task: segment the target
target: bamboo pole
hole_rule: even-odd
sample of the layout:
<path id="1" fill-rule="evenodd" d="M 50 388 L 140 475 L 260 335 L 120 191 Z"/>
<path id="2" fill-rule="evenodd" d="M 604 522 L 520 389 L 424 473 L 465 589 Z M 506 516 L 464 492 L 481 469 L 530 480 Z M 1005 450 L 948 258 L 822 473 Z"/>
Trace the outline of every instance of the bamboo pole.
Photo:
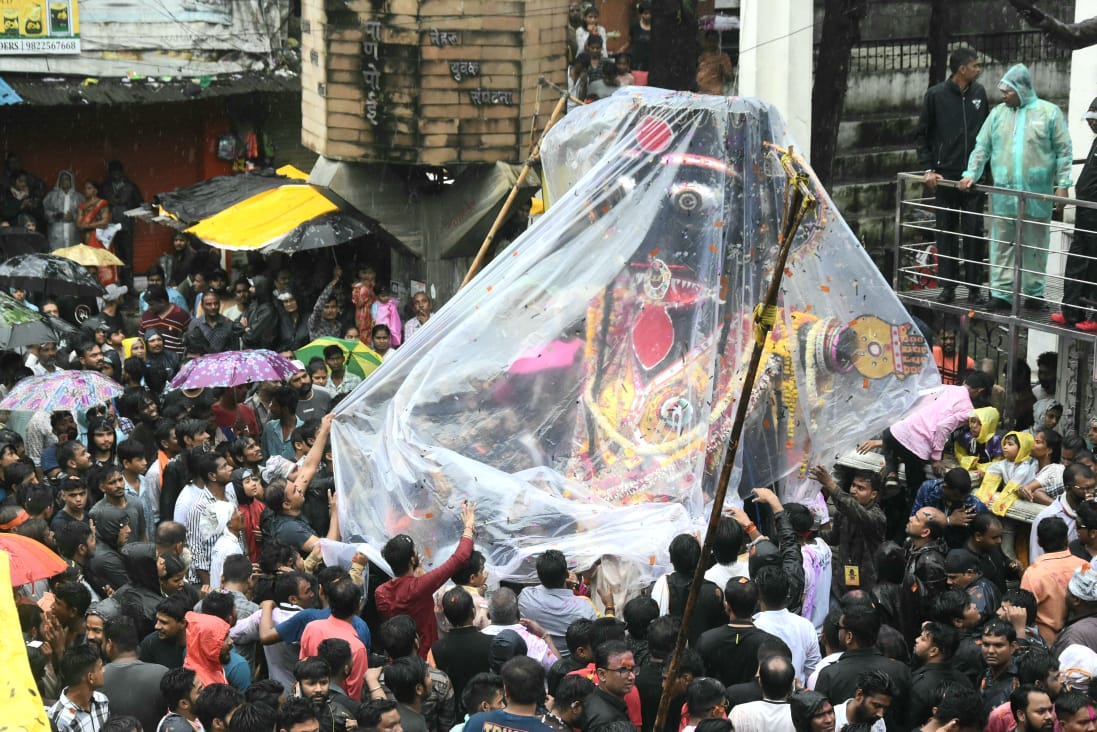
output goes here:
<path id="1" fill-rule="evenodd" d="M 499 230 L 506 219 L 521 187 L 540 158 L 540 149 L 546 134 L 559 119 L 565 111 L 567 100 L 567 96 L 561 96 L 546 125 L 525 163 L 502 208 L 483 242 L 461 284 L 458 289 L 462 288 L 469 283 L 481 266 L 489 248 Z"/>
<path id="2" fill-rule="evenodd" d="M 757 376 L 766 339 L 775 322 L 777 297 L 792 242 L 806 213 L 815 207 L 816 200 L 806 185 L 807 175 L 797 172 L 793 163 L 793 148 L 781 158 L 786 174 L 785 206 L 778 255 L 763 303 L 755 311 L 755 341 L 737 406 L 732 429 L 725 452 L 699 561 L 695 569 L 683 614 L 681 626 L 667 672 L 664 678 L 662 694 L 653 728 L 654 732 L 662 732 L 670 703 L 670 690 L 678 674 L 682 653 L 686 644 L 689 624 L 697 600 L 705 569 L 705 558 L 710 555 L 715 531 L 722 511 L 735 458 L 741 437 L 752 390 Z"/>

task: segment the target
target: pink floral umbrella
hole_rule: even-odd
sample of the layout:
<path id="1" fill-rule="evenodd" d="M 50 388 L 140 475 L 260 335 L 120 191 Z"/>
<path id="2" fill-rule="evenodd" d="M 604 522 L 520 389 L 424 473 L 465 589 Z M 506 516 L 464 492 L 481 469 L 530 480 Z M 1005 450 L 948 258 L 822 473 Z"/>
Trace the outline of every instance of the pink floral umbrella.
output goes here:
<path id="1" fill-rule="evenodd" d="M 300 370 L 293 362 L 278 353 L 264 349 L 232 351 L 201 356 L 186 363 L 169 385 L 174 389 L 191 389 L 236 386 L 261 381 L 284 381 Z"/>
<path id="2" fill-rule="evenodd" d="M 95 371 L 60 371 L 55 373 L 25 379 L 17 383 L 0 403 L 0 409 L 31 411 L 83 411 L 109 401 L 123 393 L 123 386 Z"/>

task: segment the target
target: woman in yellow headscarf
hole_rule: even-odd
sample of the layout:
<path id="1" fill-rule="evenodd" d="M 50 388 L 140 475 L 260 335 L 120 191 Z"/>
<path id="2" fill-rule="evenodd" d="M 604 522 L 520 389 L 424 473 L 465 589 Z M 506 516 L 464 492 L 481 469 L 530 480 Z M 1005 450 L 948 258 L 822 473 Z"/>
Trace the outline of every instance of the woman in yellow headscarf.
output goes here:
<path id="1" fill-rule="evenodd" d="M 123 359 L 127 359 L 131 357 L 135 357 L 140 358 L 144 362 L 147 357 L 146 345 L 143 339 L 139 337 L 125 338 L 122 343 L 123 351 Z"/>
<path id="2" fill-rule="evenodd" d="M 992 407 L 985 407 L 974 410 L 969 417 L 967 430 L 960 430 L 954 441 L 956 458 L 960 466 L 977 473 L 980 478 L 992 461 L 1002 459 L 1001 439 L 996 434 L 1000 416 L 998 410 Z"/>
<path id="3" fill-rule="evenodd" d="M 144 385 L 144 369 L 134 369 L 132 365 L 129 371 L 126 367 L 126 362 L 131 358 L 139 359 L 143 365 L 147 360 L 147 349 L 145 341 L 139 337 L 133 337 L 122 340 L 123 368 L 118 380 L 126 387 Z"/>

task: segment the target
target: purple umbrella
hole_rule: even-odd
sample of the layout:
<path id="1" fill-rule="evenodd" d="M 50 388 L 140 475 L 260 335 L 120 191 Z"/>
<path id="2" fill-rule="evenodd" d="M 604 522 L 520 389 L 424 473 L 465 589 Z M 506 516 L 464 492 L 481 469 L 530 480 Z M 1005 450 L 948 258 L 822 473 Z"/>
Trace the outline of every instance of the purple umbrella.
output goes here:
<path id="1" fill-rule="evenodd" d="M 292 361 L 275 352 L 263 349 L 216 353 L 198 357 L 186 363 L 169 385 L 174 389 L 188 389 L 235 386 L 260 381 L 284 381 L 300 370 Z"/>
<path id="2" fill-rule="evenodd" d="M 82 411 L 109 401 L 123 393 L 122 386 L 98 372 L 86 371 L 63 370 L 51 374 L 23 379 L 17 383 L 0 403 L 0 409 L 31 411 Z"/>

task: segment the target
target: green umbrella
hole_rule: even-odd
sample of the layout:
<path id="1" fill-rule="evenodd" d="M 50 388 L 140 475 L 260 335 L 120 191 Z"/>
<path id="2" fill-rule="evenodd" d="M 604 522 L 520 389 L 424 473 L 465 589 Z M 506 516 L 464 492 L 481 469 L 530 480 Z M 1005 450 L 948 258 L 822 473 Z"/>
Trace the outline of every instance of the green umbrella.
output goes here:
<path id="1" fill-rule="evenodd" d="M 364 378 L 368 377 L 382 362 L 381 356 L 358 340 L 341 339 L 332 337 L 321 337 L 307 344 L 295 352 L 296 358 L 306 365 L 313 358 L 323 358 L 323 350 L 329 345 L 337 345 L 342 348 L 346 361 L 346 367 L 349 372 Z"/>
<path id="2" fill-rule="evenodd" d="M 31 309 L 3 292 L 0 292 L 0 348 L 9 349 L 18 347 L 58 341 L 58 335 L 42 314 Z"/>

